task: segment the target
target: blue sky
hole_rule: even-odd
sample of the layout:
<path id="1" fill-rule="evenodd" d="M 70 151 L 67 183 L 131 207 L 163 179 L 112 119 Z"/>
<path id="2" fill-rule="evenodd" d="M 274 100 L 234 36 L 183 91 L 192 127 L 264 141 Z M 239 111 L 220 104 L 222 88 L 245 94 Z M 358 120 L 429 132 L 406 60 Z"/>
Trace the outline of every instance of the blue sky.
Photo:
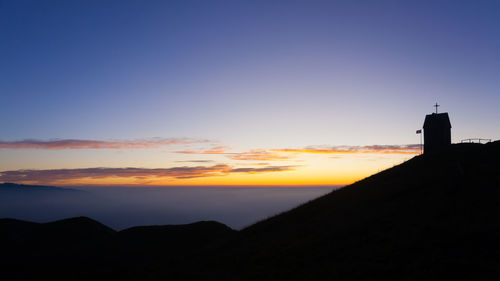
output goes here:
<path id="1" fill-rule="evenodd" d="M 225 146 L 237 151 L 324 146 L 408 145 L 420 142 L 414 131 L 422 126 L 425 115 L 432 112 L 435 101 L 443 105 L 439 109 L 450 113 L 453 141 L 475 137 L 500 139 L 500 94 L 498 88 L 500 77 L 500 3 L 496 1 L 0 1 L 0 90 L 3 106 L 0 112 L 1 141 L 70 139 L 87 140 L 132 140 L 154 138 L 194 138 L 215 141 L 214 146 Z M 100 151 L 44 151 L 28 149 L 1 149 L 0 169 L 89 167 L 93 164 L 120 166 L 120 162 L 101 161 Z M 146 166 L 151 156 L 140 154 L 122 164 Z M 172 168 L 177 155 L 154 165 Z M 81 163 L 76 152 L 96 160 Z M 40 165 L 47 157 L 57 159 L 49 165 Z M 380 167 L 394 164 L 382 161 Z"/>

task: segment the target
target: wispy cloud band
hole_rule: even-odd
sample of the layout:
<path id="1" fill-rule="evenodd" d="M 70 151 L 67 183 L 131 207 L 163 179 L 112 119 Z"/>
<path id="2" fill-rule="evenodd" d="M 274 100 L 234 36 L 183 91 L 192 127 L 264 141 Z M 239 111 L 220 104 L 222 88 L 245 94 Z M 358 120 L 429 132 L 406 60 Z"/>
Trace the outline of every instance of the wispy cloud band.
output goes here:
<path id="1" fill-rule="evenodd" d="M 0 141 L 0 149 L 39 149 L 52 150 L 75 149 L 138 149 L 157 148 L 165 146 L 198 143 L 206 143 L 210 140 L 185 138 L 157 138 L 155 138 L 132 140 L 112 140 L 108 141 L 100 140 L 63 139 L 49 140 L 30 140 L 32 139 L 16 141 Z"/>
<path id="2" fill-rule="evenodd" d="M 71 169 L 30 170 L 17 170 L 0 172 L 0 181 L 7 182 L 44 184 L 51 184 L 63 181 L 67 181 L 84 179 L 125 178 L 129 178 L 138 180 L 156 178 L 168 178 L 187 179 L 200 177 L 223 176 L 235 173 L 243 173 L 252 174 L 274 172 L 280 172 L 293 170 L 295 166 L 272 166 L 252 168 L 234 168 L 228 165 L 222 164 L 211 166 L 179 167 L 151 169 L 143 168 L 93 168 Z"/>
<path id="3" fill-rule="evenodd" d="M 408 145 L 380 145 L 358 146 L 343 146 L 321 147 L 310 147 L 295 149 L 273 149 L 272 151 L 280 152 L 297 153 L 325 154 L 344 154 L 363 153 L 386 154 L 416 154 L 420 153 L 421 147 L 419 144 L 410 144 Z"/>
<path id="4" fill-rule="evenodd" d="M 175 153 L 190 154 L 218 154 L 223 155 L 230 159 L 235 160 L 268 161 L 283 161 L 292 159 L 294 157 L 289 153 L 328 154 L 352 154 L 361 153 L 384 154 L 416 154 L 420 153 L 421 147 L 417 144 L 411 144 L 407 145 L 378 145 L 356 146 L 310 146 L 303 148 L 266 149 L 255 149 L 245 152 L 228 152 L 226 147 L 215 147 L 209 150 L 202 151 L 190 150 L 178 151 Z"/>
<path id="5" fill-rule="evenodd" d="M 187 154 L 214 154 L 223 155 L 230 159 L 235 160 L 250 160 L 263 161 L 286 160 L 290 158 L 290 157 L 286 155 L 281 155 L 271 150 L 261 149 L 255 149 L 245 152 L 228 152 L 229 148 L 224 146 L 220 146 L 209 149 L 201 151 L 191 150 L 176 151 L 176 153 Z"/>

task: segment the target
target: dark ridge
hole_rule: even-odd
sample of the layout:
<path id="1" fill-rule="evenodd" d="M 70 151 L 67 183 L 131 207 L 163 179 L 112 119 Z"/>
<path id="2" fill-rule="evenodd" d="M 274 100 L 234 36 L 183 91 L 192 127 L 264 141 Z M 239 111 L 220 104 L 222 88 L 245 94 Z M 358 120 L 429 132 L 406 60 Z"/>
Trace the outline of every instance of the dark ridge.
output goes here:
<path id="1" fill-rule="evenodd" d="M 150 235 L 154 235 L 158 234 L 163 235 L 173 235 L 171 236 L 183 235 L 186 233 L 195 233 L 199 231 L 208 231 L 214 234 L 230 232 L 235 232 L 231 228 L 221 223 L 214 221 L 200 221 L 198 222 L 181 225 L 165 225 L 145 226 L 141 226 L 133 227 L 123 230 L 119 232 L 120 236 L 125 237 L 143 236 L 146 237 Z"/>
<path id="2" fill-rule="evenodd" d="M 16 219 L 6 218 L 1 218 L 0 221 L 0 228 L 20 227 L 29 226 L 38 225 L 39 223 L 25 221 Z"/>
<path id="3" fill-rule="evenodd" d="M 188 243 L 192 246 L 205 244 L 208 242 L 232 235 L 236 232 L 227 226 L 218 222 L 212 221 L 202 221 L 183 225 L 144 226 L 134 227 L 120 231 L 117 238 L 119 242 L 134 246 L 142 249 L 149 248 L 167 248 L 172 251 L 179 249 L 185 249 L 185 243 Z"/>
<path id="4" fill-rule="evenodd" d="M 439 152 L 418 156 L 402 164 L 372 176 L 287 212 L 251 226 L 241 231 L 240 240 L 222 255 L 222 260 L 229 263 L 233 274 L 243 276 L 242 280 L 366 280 L 403 279 L 426 280 L 439 280 L 449 278 L 461 280 L 483 280 L 500 277 L 500 242 L 497 238 L 500 233 L 500 141 L 486 144 L 457 144 Z M 255 264 L 251 271 L 239 264 Z"/>
<path id="5" fill-rule="evenodd" d="M 88 238 L 95 235 L 107 235 L 114 234 L 116 231 L 94 220 L 84 216 L 78 217 L 65 219 L 47 223 L 41 225 L 44 231 L 55 233 L 59 233 L 63 236 L 70 236 L 74 239 L 75 238 Z"/>
<path id="6" fill-rule="evenodd" d="M 117 241 L 122 244 L 129 245 L 130 248 L 135 247 L 135 250 L 143 251 L 149 249 L 155 251 L 159 249 L 163 249 L 171 251 L 184 251 L 188 248 L 197 248 L 215 241 L 230 237 L 236 233 L 236 231 L 221 223 L 213 221 L 202 221 L 194 223 L 181 225 L 147 226 L 134 227 L 123 230 L 118 233 Z"/>
<path id="7" fill-rule="evenodd" d="M 30 222 L 14 219 L 0 219 L 0 241 L 15 241 L 16 243 L 21 242 L 26 239 L 27 236 L 39 226 L 39 223 Z"/>
<path id="8" fill-rule="evenodd" d="M 220 242 L 230 239 L 237 233 L 227 226 L 218 222 L 212 221 L 202 221 L 194 223 L 182 225 L 146 226 L 134 227 L 118 232 L 115 241 L 115 253 L 120 253 L 120 256 L 126 256 L 133 260 L 136 265 L 141 264 L 146 267 L 151 267 L 160 260 L 164 262 L 178 264 L 182 261 L 187 262 L 193 256 L 197 256 L 204 252 L 210 252 L 220 246 Z"/>
<path id="9" fill-rule="evenodd" d="M 97 244 L 110 238 L 114 235 L 115 231 L 100 223 L 84 216 L 47 223 L 36 223 L 17 220 L 6 219 L 0 220 L 0 231 L 2 239 L 1 242 L 8 248 L 12 250 L 17 249 L 22 249 L 31 253 L 54 256 L 55 253 L 62 253 L 69 249 L 76 251 L 85 249 L 94 244 Z"/>

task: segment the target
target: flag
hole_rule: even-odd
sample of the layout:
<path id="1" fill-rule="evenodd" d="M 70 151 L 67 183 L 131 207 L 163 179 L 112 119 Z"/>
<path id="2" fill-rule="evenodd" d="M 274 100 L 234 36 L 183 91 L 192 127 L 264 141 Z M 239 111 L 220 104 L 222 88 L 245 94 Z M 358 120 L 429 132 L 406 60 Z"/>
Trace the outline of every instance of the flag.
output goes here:
<path id="1" fill-rule="evenodd" d="M 416 134 L 421 134 L 422 132 L 422 130 L 420 129 L 416 131 Z"/>

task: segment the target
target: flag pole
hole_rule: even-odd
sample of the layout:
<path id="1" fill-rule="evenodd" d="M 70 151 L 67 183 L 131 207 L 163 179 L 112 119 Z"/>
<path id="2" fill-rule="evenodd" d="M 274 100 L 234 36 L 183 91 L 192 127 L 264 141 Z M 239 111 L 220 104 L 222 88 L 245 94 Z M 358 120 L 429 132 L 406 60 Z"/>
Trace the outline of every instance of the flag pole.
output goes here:
<path id="1" fill-rule="evenodd" d="M 423 153 L 423 149 L 422 138 L 423 138 L 422 135 L 424 134 L 420 133 L 420 142 L 421 152 L 421 156 Z"/>
<path id="2" fill-rule="evenodd" d="M 422 134 L 422 129 L 420 129 L 415 132 L 418 134 L 420 134 L 420 146 L 421 154 L 423 154 L 423 146 L 422 142 L 423 144 L 422 137 L 423 139 Z"/>

